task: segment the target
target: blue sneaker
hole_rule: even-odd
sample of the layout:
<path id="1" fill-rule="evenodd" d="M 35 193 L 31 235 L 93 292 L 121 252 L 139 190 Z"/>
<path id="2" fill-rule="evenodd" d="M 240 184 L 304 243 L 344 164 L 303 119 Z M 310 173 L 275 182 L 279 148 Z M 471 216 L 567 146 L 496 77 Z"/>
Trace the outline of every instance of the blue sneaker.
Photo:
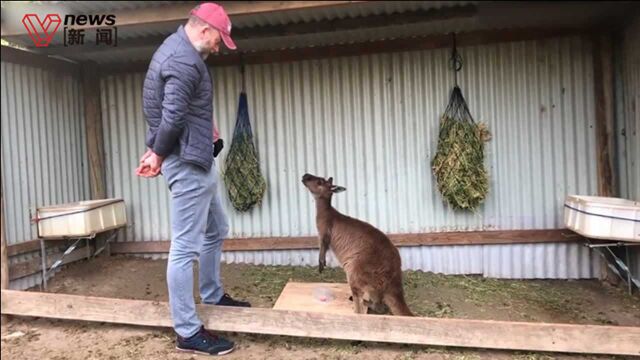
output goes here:
<path id="1" fill-rule="evenodd" d="M 184 338 L 180 336 L 177 337 L 177 349 L 180 351 L 205 355 L 225 355 L 231 353 L 234 349 L 234 343 L 216 335 L 204 329 L 204 325 L 197 333 L 189 338 Z"/>

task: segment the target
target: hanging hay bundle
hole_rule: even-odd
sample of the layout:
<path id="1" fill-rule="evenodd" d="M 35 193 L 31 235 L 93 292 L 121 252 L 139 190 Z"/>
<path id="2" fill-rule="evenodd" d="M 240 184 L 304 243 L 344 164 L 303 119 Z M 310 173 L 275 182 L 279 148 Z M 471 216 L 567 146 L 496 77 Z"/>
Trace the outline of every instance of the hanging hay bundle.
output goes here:
<path id="1" fill-rule="evenodd" d="M 465 100 L 459 87 L 456 85 L 451 94 L 449 103 L 441 119 L 438 144 L 436 154 L 432 161 L 432 169 L 437 181 L 438 189 L 444 198 L 454 210 L 468 210 L 475 211 L 480 204 L 484 201 L 489 189 L 488 180 L 488 174 L 484 166 L 484 143 L 490 139 L 490 134 L 485 123 L 475 123 L 469 111 Z"/>
<path id="2" fill-rule="evenodd" d="M 242 212 L 247 211 L 256 205 L 260 205 L 264 194 L 266 190 L 266 183 L 261 173 L 257 153 L 253 143 L 253 138 L 249 119 L 246 93 L 242 92 L 240 96 L 237 121 L 235 127 L 231 146 L 225 161 L 225 168 L 224 179 L 230 200 L 236 210 Z"/>

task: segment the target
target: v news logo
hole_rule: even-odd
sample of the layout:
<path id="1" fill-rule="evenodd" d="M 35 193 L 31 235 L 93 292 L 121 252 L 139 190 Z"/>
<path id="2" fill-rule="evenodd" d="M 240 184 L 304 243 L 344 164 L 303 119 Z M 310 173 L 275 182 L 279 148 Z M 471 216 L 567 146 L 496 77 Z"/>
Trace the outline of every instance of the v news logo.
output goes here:
<path id="1" fill-rule="evenodd" d="M 47 14 L 42 22 L 37 14 L 26 14 L 21 21 L 27 30 L 36 47 L 47 47 L 51 42 L 62 21 L 58 14 Z"/>

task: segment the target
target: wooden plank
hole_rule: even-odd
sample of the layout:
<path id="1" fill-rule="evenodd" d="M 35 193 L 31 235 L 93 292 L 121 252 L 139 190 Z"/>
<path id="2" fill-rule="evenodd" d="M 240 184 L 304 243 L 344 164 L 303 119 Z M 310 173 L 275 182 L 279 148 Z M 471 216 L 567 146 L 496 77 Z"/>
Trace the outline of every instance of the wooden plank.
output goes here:
<path id="1" fill-rule="evenodd" d="M 235 239 L 228 239 L 223 242 L 223 251 L 236 251 L 257 250 L 284 249 L 310 249 L 318 247 L 318 241 L 316 237 L 273 237 L 269 238 L 257 238 Z"/>
<path id="2" fill-rule="evenodd" d="M 354 314 L 354 309 L 353 304 L 349 299 L 351 292 L 349 285 L 345 283 L 308 283 L 288 282 L 285 286 L 272 309 L 281 310 L 317 312 L 336 314 Z"/>
<path id="3" fill-rule="evenodd" d="M 16 244 L 8 245 L 7 252 L 9 257 L 13 256 L 32 252 L 40 250 L 39 240 L 30 240 L 20 243 Z"/>
<path id="4" fill-rule="evenodd" d="M 40 245 L 39 240 L 35 239 L 36 240 L 31 240 L 16 244 L 8 245 L 7 249 L 9 258 L 17 255 L 31 253 L 31 252 L 40 251 Z M 45 240 L 48 242 L 54 241 L 55 242 L 60 242 L 67 243 L 75 239 L 66 239 L 62 238 L 58 239 L 48 238 Z M 63 243 L 59 245 L 64 245 Z"/>
<path id="5" fill-rule="evenodd" d="M 179 4 L 175 4 L 150 8 L 130 9 L 115 12 L 111 11 L 108 13 L 115 15 L 116 19 L 115 27 L 122 28 L 134 26 L 147 26 L 155 24 L 187 21 L 190 12 L 197 3 L 193 3 Z M 233 22 L 235 16 L 239 16 L 282 11 L 286 11 L 315 8 L 322 8 L 347 5 L 365 2 L 367 1 L 224 1 L 219 3 L 221 4 Z M 24 26 L 13 26 L 10 28 L 3 22 L 2 33 L 2 38 L 9 38 L 15 36 L 20 36 L 28 34 Z M 78 30 L 83 29 L 92 29 L 101 27 L 95 24 L 79 25 L 75 24 L 73 28 Z"/>
<path id="6" fill-rule="evenodd" d="M 565 229 L 553 229 L 549 230 L 521 230 L 450 232 L 415 234 L 394 234 L 390 235 L 391 240 L 398 246 L 458 245 L 499 244 L 532 243 L 540 243 L 578 241 L 582 239 L 580 235 Z M 317 237 L 272 237 L 268 238 L 241 238 L 224 240 L 223 251 L 279 250 L 302 249 L 313 249 L 318 247 Z M 170 245 L 170 241 L 149 241 L 147 242 L 123 242 L 110 244 L 112 253 L 116 254 L 131 253 L 168 253 Z M 36 239 L 26 242 L 8 246 L 8 252 L 10 256 L 31 252 L 39 250 L 39 243 Z"/>
<path id="7" fill-rule="evenodd" d="M 421 9 L 399 13 L 341 18 L 327 20 L 271 26 L 265 26 L 248 29 L 237 29 L 233 36 L 239 40 L 273 37 L 347 31 L 367 28 L 367 29 L 429 22 L 447 20 L 458 18 L 472 17 L 477 14 L 477 7 L 474 5 L 459 6 L 427 9 Z"/>
<path id="8" fill-rule="evenodd" d="M 275 62 L 288 62 L 314 59 L 331 58 L 349 56 L 358 56 L 370 54 L 406 51 L 428 50 L 444 48 L 450 48 L 452 44 L 452 36 L 448 34 L 439 34 L 422 37 L 385 40 L 359 43 L 312 47 L 297 49 L 272 50 L 261 52 L 253 52 L 249 54 L 233 54 L 225 56 L 212 56 L 208 58 L 208 64 L 222 66 L 239 64 L 241 59 L 247 64 L 261 64 Z M 579 33 L 576 29 L 519 29 L 510 31 L 498 31 L 492 30 L 461 33 L 456 36 L 457 47 L 482 45 L 492 43 L 541 39 Z"/>
<path id="9" fill-rule="evenodd" d="M 448 232 L 416 234 L 392 234 L 388 236 L 396 246 L 464 245 L 535 243 L 543 243 L 577 241 L 583 239 L 580 235 L 565 229 L 552 229 L 550 230 L 526 230 L 490 231 Z M 223 242 L 223 251 L 287 250 L 300 249 L 318 249 L 318 241 L 316 237 L 272 237 L 270 238 L 256 238 L 228 239 Z M 168 253 L 170 246 L 170 241 L 152 241 L 150 242 L 123 242 L 111 244 L 111 254 L 139 253 Z"/>
<path id="10" fill-rule="evenodd" d="M 613 60 L 612 37 L 609 33 L 593 35 L 592 41 L 594 49 L 593 57 L 594 75 L 594 83 L 596 130 L 596 144 L 598 183 L 598 196 L 616 196 L 614 166 L 613 167 L 614 136 L 613 121 L 614 115 L 613 92 Z"/>
<path id="11" fill-rule="evenodd" d="M 41 257 L 37 256 L 30 260 L 10 265 L 10 280 L 14 280 L 41 272 Z M 85 247 L 77 248 L 63 259 L 62 265 L 64 265 L 87 258 L 87 248 Z M 53 264 L 53 263 L 59 259 L 62 253 L 47 255 L 47 264 L 48 270 Z M 91 247 L 91 251 L 93 251 L 93 247 Z"/>
<path id="12" fill-rule="evenodd" d="M 205 327 L 214 331 L 236 332 L 318 338 L 427 345 L 534 351 L 621 355 L 640 355 L 640 327 L 606 326 L 516 322 L 388 316 L 376 315 L 338 314 L 277 310 L 260 308 L 223 307 L 208 305 L 196 305 Z M 1 310 L 3 314 L 22 316 L 113 323 L 157 327 L 171 327 L 172 323 L 167 302 L 90 297 L 84 296 L 2 290 Z"/>
<path id="13" fill-rule="evenodd" d="M 78 68 L 76 64 L 58 59 L 50 58 L 45 55 L 38 54 L 3 45 L 1 48 L 1 57 L 2 61 L 35 67 L 50 71 L 66 73 L 78 76 L 79 74 Z"/>
<path id="14" fill-rule="evenodd" d="M 88 152 L 91 189 L 91 199 L 106 199 L 105 172 L 104 157 L 103 134 L 100 95 L 99 73 L 99 69 L 95 63 L 84 63 L 82 67 L 82 75 L 84 104 L 87 140 L 86 141 Z"/>
<path id="15" fill-rule="evenodd" d="M 389 236 L 393 243 L 397 246 L 449 245 L 507 244 L 522 243 L 543 243 L 556 242 L 575 241 L 583 238 L 572 231 L 564 229 L 548 229 L 546 230 L 521 230 L 487 231 L 451 232 L 447 232 L 416 234 L 393 234 Z"/>
<path id="16" fill-rule="evenodd" d="M 313 59 L 320 59 L 380 53 L 386 53 L 450 48 L 452 39 L 449 34 L 437 34 L 407 39 L 399 39 L 383 40 L 341 45 L 332 45 L 302 48 L 259 51 L 248 53 L 234 53 L 210 56 L 206 62 L 211 66 L 238 66 L 243 60 L 246 65 L 301 61 Z M 539 40 L 548 38 L 577 35 L 583 32 L 579 29 L 530 29 L 524 29 L 499 31 L 495 30 L 464 32 L 457 35 L 457 47 L 482 45 L 516 41 Z M 149 61 L 136 61 L 138 62 L 114 63 L 101 65 L 101 72 L 107 75 L 132 72 L 145 72 L 149 66 Z"/>
<path id="17" fill-rule="evenodd" d="M 355 30 L 365 28 L 377 28 L 398 25 L 403 25 L 448 20 L 458 18 L 473 17 L 477 12 L 477 7 L 473 5 L 460 6 L 431 9 L 420 9 L 391 15 L 387 14 L 332 19 L 290 24 L 269 25 L 247 28 L 235 28 L 232 33 L 233 41 L 252 40 L 295 35 L 316 34 Z M 118 48 L 159 47 L 169 34 L 158 35 L 119 40 Z M 113 49 L 103 48 L 92 50 L 82 47 L 66 47 L 62 45 L 45 47 L 39 51 L 43 53 L 53 55 L 70 55 L 87 52 L 93 54 L 106 53 Z"/>

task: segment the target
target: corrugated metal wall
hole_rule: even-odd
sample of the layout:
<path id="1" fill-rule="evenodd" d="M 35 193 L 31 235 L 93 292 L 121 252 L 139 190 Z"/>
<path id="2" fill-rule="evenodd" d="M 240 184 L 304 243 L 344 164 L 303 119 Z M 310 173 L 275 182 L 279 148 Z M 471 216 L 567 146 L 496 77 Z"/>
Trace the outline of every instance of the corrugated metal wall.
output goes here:
<path id="1" fill-rule="evenodd" d="M 247 214 L 237 214 L 224 197 L 231 224 L 231 237 L 315 235 L 313 200 L 299 181 L 305 172 L 334 177 L 334 182 L 347 187 L 347 192 L 334 196 L 334 205 L 342 211 L 372 223 L 389 234 L 461 230 L 562 228 L 562 203 L 567 194 L 594 194 L 596 185 L 592 57 L 590 42 L 577 38 L 562 39 L 509 43 L 460 49 L 465 62 L 459 81 L 475 119 L 488 122 L 493 138 L 487 149 L 487 164 L 491 177 L 491 193 L 483 210 L 477 216 L 455 214 L 443 206 L 432 177 L 429 164 L 437 144 L 438 120 L 447 103 L 454 76 L 448 71 L 448 49 L 262 65 L 248 66 L 246 76 L 251 120 L 268 188 L 263 206 Z M 109 195 L 126 198 L 132 225 L 124 241 L 169 240 L 168 195 L 162 178 L 152 180 L 135 178 L 134 171 L 144 147 L 145 124 L 140 101 L 144 73 L 106 77 L 102 83 Z M 517 274 L 524 258 L 550 265 L 570 266 L 584 262 L 576 245 L 560 258 L 548 254 L 562 253 L 565 245 L 543 245 L 531 247 L 520 246 L 507 265 L 498 247 L 471 248 L 469 258 L 485 267 L 487 258 L 502 257 L 500 268 L 485 270 L 492 274 Z M 240 82 L 239 68 L 212 68 L 215 81 L 215 115 L 228 148 L 235 120 Z M 458 269 L 481 269 L 479 265 L 460 262 Z M 273 253 L 286 264 L 290 258 L 287 252 Z M 247 256 L 270 257 L 269 252 L 250 252 Z M 416 252 L 450 251 L 445 247 Z M 561 270 L 547 269 L 548 273 L 561 274 Z"/>
<path id="2" fill-rule="evenodd" d="M 620 170 L 620 190 L 623 197 L 640 201 L 640 112 L 638 108 L 640 104 L 640 21 L 637 17 L 618 41 L 620 46 L 616 54 L 619 62 L 617 68 L 616 95 L 618 155 L 618 166 Z"/>
<path id="3" fill-rule="evenodd" d="M 601 270 L 597 255 L 584 246 L 569 243 L 545 244 L 482 245 L 433 246 L 399 247 L 403 270 L 415 270 L 456 275 L 465 274 L 475 274 L 489 277 L 517 279 L 581 279 L 598 277 Z M 259 265 L 317 266 L 318 250 L 232 251 L 223 253 L 222 261 L 226 263 L 237 263 Z M 329 267 L 338 267 L 339 264 L 331 252 L 327 252 L 327 263 Z M 167 254 L 139 255 L 151 259 L 167 259 Z"/>
<path id="4" fill-rule="evenodd" d="M 80 100 L 81 85 L 74 76 L 2 61 L 1 66 L 0 84 L 2 91 L 1 121 L 2 143 L 1 150 L 3 195 L 5 204 L 6 238 L 9 245 L 37 238 L 36 227 L 29 221 L 35 214 L 35 207 L 84 200 L 89 196 L 89 178 L 87 168 L 83 105 Z M 12 288 L 23 288 L 32 283 L 36 278 L 25 278 L 12 283 Z"/>
<path id="5" fill-rule="evenodd" d="M 615 64 L 616 116 L 616 131 L 618 168 L 620 177 L 620 195 L 625 198 L 640 201 L 640 112 L 638 108 L 640 104 L 640 17 L 636 16 L 635 20 L 631 22 L 624 32 L 616 40 Z M 636 279 L 640 279 L 640 249 L 631 249 L 631 268 Z"/>
<path id="6" fill-rule="evenodd" d="M 449 274 L 478 274 L 490 277 L 530 279 L 541 278 L 556 278 L 571 279 L 596 277 L 599 271 L 599 264 L 588 249 L 574 244 L 524 244 L 520 245 L 484 245 L 399 247 L 403 270 L 418 270 Z M 287 264 L 305 266 L 317 266 L 318 250 L 296 250 L 295 251 L 229 252 L 224 254 L 223 260 L 229 263 L 245 263 L 267 265 Z M 332 254 L 328 259 L 329 266 L 338 266 L 338 262 Z"/>
<path id="7" fill-rule="evenodd" d="M 18 243 L 36 238 L 36 228 L 30 222 L 30 218 L 35 215 L 35 207 L 75 201 L 85 199 L 89 190 L 89 180 L 87 168 L 83 105 L 80 100 L 81 88 L 79 81 L 71 76 L 17 64 L 2 62 L 1 76 L 2 96 L 2 181 L 4 189 L 7 223 L 6 227 L 8 244 Z"/>

